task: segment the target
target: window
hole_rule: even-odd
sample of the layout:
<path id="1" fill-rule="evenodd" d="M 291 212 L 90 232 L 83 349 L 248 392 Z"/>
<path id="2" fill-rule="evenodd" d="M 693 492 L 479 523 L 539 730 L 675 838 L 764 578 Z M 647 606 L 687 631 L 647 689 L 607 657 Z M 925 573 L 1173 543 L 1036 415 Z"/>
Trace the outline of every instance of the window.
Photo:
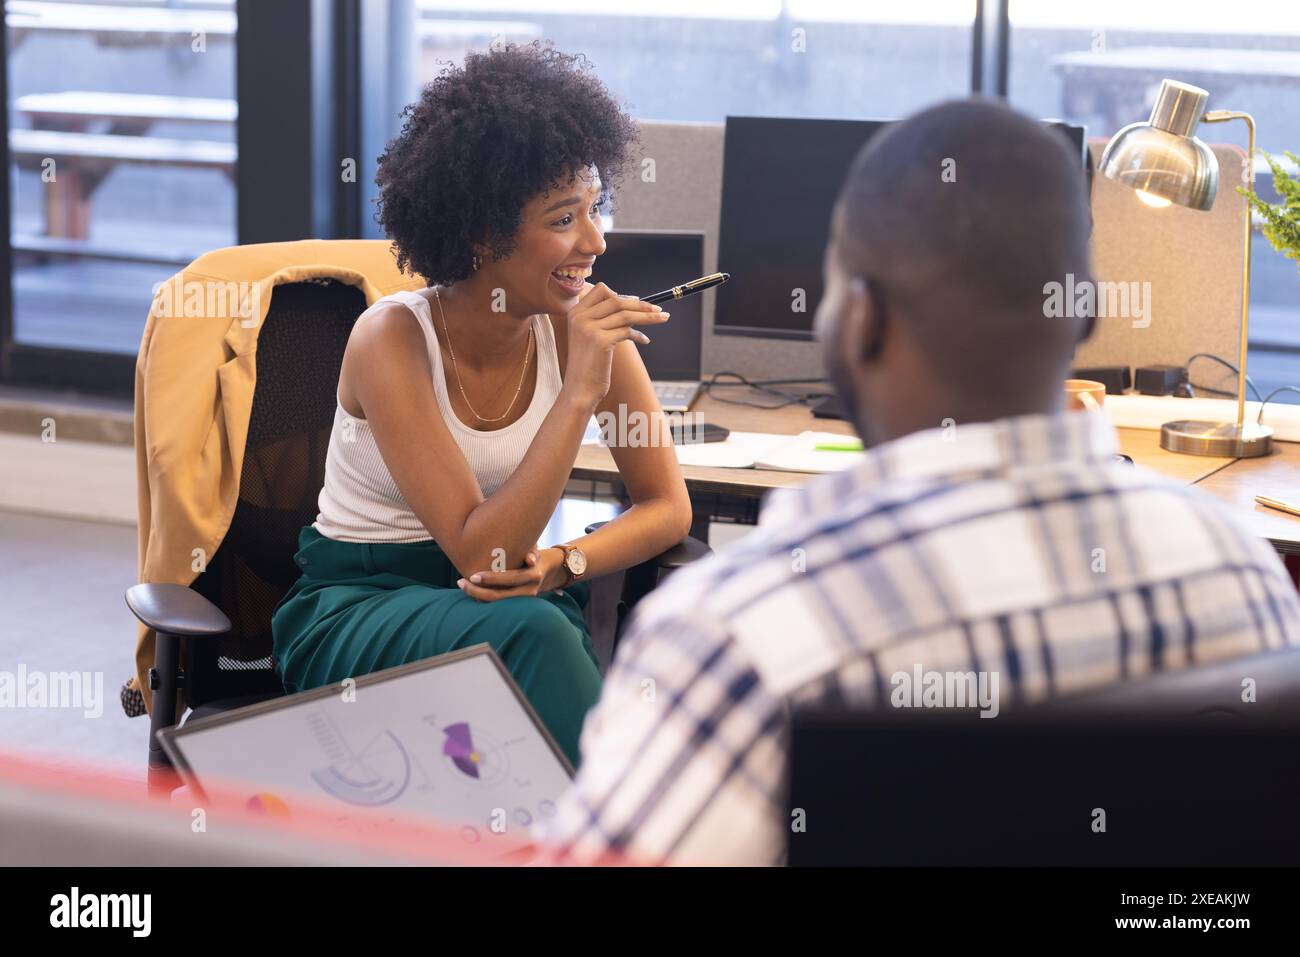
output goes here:
<path id="1" fill-rule="evenodd" d="M 10 171 L 10 226 L 13 312 L 10 335 L 13 345 L 134 356 L 138 348 L 153 286 L 203 251 L 235 243 L 235 8 L 232 2 L 202 0 L 68 3 L 11 0 L 6 5 Z"/>
<path id="2" fill-rule="evenodd" d="M 905 4 L 857 0 L 720 0 L 554 0 L 530 3 L 483 0 L 420 0 L 414 6 L 421 47 L 417 61 L 420 81 L 427 82 L 438 70 L 439 61 L 459 61 L 468 49 L 486 49 L 492 41 L 521 42 L 549 38 L 564 52 L 584 52 L 605 84 L 641 119 L 720 122 L 727 115 L 820 116 L 830 118 L 893 118 L 930 102 L 968 92 L 974 0 L 930 0 Z"/>
<path id="3" fill-rule="evenodd" d="M 598 0 L 395 0 L 389 9 L 406 22 L 387 25 L 389 50 L 374 61 L 407 63 L 407 83 L 370 86 L 363 113 L 383 116 L 366 141 L 366 153 L 375 155 L 400 128 L 399 112 L 447 62 L 460 63 L 469 50 L 487 51 L 493 43 L 550 40 L 563 52 L 584 54 L 600 78 L 636 119 L 720 123 L 730 114 L 865 119 L 898 117 L 929 103 L 967 94 L 971 87 L 971 53 L 975 0 L 917 0 L 904 4 L 874 0 L 622 0 L 615 4 Z M 369 215 L 361 226 L 367 236 L 381 235 Z M 364 181 L 373 199 L 373 182 Z"/>
<path id="4" fill-rule="evenodd" d="M 1127 123 L 1147 120 L 1159 80 L 1169 76 L 1210 90 L 1209 108 L 1249 111 L 1258 126 L 1258 148 L 1280 158 L 1284 150 L 1300 153 L 1300 5 L 1291 0 L 1239 0 L 1231 4 L 1192 4 L 1170 0 L 1094 0 L 1086 4 L 1062 4 L 1053 0 L 1010 0 L 1011 33 L 1009 96 L 1012 104 L 1029 112 L 1085 124 L 1091 136 L 1108 136 Z M 1300 385 L 1300 281 L 1296 261 L 1282 257 L 1257 230 L 1252 243 L 1249 376 L 1264 395 L 1279 385 Z M 1198 131 L 1202 140 L 1246 144 L 1246 131 L 1242 123 L 1227 123 Z M 1268 165 L 1258 156 L 1255 165 L 1258 194 L 1276 201 Z M 1300 402 L 1300 396 L 1283 392 L 1274 401 Z"/>

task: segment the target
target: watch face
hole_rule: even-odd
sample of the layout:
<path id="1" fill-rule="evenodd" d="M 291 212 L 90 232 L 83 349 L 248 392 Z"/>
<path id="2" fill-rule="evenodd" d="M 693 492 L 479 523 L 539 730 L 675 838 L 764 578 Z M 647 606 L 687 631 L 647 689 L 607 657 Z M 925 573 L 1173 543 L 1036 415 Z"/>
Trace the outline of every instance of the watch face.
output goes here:
<path id="1" fill-rule="evenodd" d="M 580 576 L 584 574 L 587 566 L 587 560 L 585 554 L 579 549 L 575 547 L 568 551 L 565 563 L 571 572 L 576 576 Z"/>

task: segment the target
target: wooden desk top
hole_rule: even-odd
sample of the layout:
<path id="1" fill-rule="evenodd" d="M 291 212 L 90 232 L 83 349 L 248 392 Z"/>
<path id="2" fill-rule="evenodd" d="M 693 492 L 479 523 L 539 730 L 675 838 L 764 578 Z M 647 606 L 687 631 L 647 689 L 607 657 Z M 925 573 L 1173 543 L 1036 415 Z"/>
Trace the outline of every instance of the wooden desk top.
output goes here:
<path id="1" fill-rule="evenodd" d="M 800 405 L 768 410 L 724 403 L 704 394 L 694 405 L 692 411 L 699 414 L 703 421 L 721 425 L 732 430 L 794 435 L 806 430 L 812 430 L 854 435 L 851 423 L 843 420 L 815 418 L 807 407 Z M 716 493 L 748 498 L 759 498 L 771 489 L 802 485 L 810 478 L 809 474 L 769 470 L 682 466 L 682 472 L 692 493 Z M 1159 447 L 1159 434 L 1152 430 L 1120 429 L 1120 447 L 1139 464 L 1182 481 L 1193 484 L 1229 464 L 1231 459 L 1190 456 L 1168 452 Z M 609 450 L 599 444 L 581 447 L 572 475 L 579 479 L 616 480 L 619 474 Z M 743 398 L 744 390 L 728 390 Z"/>
<path id="2" fill-rule="evenodd" d="M 1254 494 L 1272 492 L 1300 494 L 1300 443 L 1275 442 L 1273 454 L 1267 458 L 1238 460 L 1171 453 L 1159 447 L 1159 433 L 1154 430 L 1118 428 L 1120 449 L 1142 466 L 1179 481 L 1195 484 L 1209 493 L 1243 510 L 1259 535 L 1270 540 L 1281 553 L 1300 554 L 1300 517 L 1255 504 Z M 814 418 L 809 409 L 801 404 L 766 410 L 720 402 L 703 394 L 691 409 L 704 420 L 733 430 L 790 434 L 811 430 L 853 435 L 853 428 L 847 421 Z M 689 490 L 694 495 L 720 494 L 743 499 L 759 499 L 771 489 L 801 485 L 811 478 L 809 474 L 767 470 L 685 466 L 681 468 Z M 581 447 L 572 474 L 576 479 L 618 480 L 618 472 L 609 450 L 600 445 Z M 753 394 L 739 389 L 728 390 L 726 395 L 759 401 Z"/>
<path id="3" fill-rule="evenodd" d="M 708 395 L 701 395 L 692 407 L 692 413 L 700 416 L 702 421 L 723 426 L 731 430 L 795 435 L 807 429 L 851 435 L 855 434 L 851 424 L 843 420 L 815 418 L 808 407 L 796 404 L 777 409 L 761 409 L 720 402 Z M 682 466 L 689 492 L 696 494 L 724 494 L 744 498 L 759 498 L 771 489 L 802 485 L 810 478 L 809 474 L 769 470 Z M 585 445 L 580 449 L 571 477 L 579 479 L 617 480 L 619 474 L 608 448 L 598 445 Z M 727 395 L 751 401 L 762 401 L 754 393 L 743 389 L 726 389 Z"/>
<path id="4" fill-rule="evenodd" d="M 1274 442 L 1272 455 L 1266 457 L 1239 460 L 1216 472 L 1198 483 L 1198 487 L 1242 510 L 1256 533 L 1272 542 L 1277 550 L 1286 554 L 1300 554 L 1300 517 L 1255 503 L 1255 494 L 1297 495 L 1300 491 L 1300 443 Z"/>

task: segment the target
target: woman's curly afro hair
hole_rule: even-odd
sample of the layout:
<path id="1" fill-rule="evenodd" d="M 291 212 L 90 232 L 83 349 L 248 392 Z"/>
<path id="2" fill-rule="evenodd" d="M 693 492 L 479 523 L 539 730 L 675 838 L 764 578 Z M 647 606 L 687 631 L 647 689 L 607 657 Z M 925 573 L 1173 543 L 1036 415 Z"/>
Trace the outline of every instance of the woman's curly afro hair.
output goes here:
<path id="1" fill-rule="evenodd" d="M 435 284 L 450 284 L 472 273 L 473 244 L 480 244 L 496 261 L 512 253 L 524 203 L 560 181 L 571 183 L 574 174 L 594 165 L 602 177 L 604 201 L 621 177 L 639 133 L 634 123 L 593 73 L 583 55 L 568 55 L 536 42 L 526 45 L 510 44 L 488 53 L 468 53 L 463 68 L 449 67 L 423 89 L 420 99 L 403 110 L 403 129 L 379 157 L 376 180 L 379 186 L 377 220 L 395 246 L 398 265 Z"/>

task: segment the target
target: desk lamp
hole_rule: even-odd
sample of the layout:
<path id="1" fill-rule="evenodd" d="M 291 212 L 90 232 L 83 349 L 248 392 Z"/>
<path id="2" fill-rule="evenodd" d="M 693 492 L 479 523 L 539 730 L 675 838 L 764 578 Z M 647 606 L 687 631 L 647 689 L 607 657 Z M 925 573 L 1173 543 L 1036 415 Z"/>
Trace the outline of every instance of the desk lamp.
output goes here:
<path id="1" fill-rule="evenodd" d="M 1139 198 L 1152 207 L 1163 207 L 1172 203 L 1202 211 L 1210 210 L 1216 197 L 1219 177 L 1218 163 L 1210 148 L 1193 134 L 1198 124 L 1243 119 L 1248 126 L 1247 187 L 1254 189 L 1255 122 L 1249 113 L 1223 110 L 1205 111 L 1207 90 L 1166 78 L 1161 85 L 1148 121 L 1128 125 L 1116 132 L 1105 147 L 1100 164 L 1101 175 L 1137 190 Z M 1248 206 L 1245 213 L 1237 410 L 1236 423 L 1182 420 L 1165 423 L 1161 430 L 1161 447 L 1172 452 L 1240 458 L 1267 455 L 1271 450 L 1272 428 L 1245 421 L 1245 405 L 1251 225 L 1251 216 Z"/>

